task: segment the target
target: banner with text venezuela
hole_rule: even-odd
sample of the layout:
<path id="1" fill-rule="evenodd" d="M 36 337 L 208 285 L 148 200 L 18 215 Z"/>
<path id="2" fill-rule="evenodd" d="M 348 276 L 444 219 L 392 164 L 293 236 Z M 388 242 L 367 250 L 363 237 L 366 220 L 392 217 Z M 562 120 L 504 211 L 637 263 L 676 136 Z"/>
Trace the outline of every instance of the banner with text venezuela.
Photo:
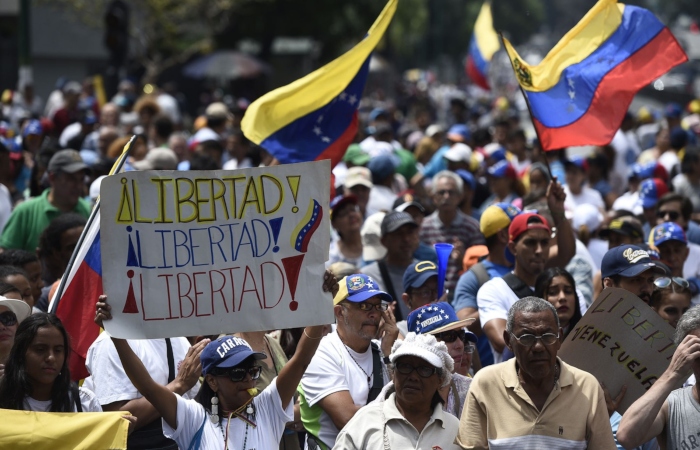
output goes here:
<path id="1" fill-rule="evenodd" d="M 518 81 L 528 100 L 532 117 L 544 150 L 551 150 L 580 145 L 605 145 L 609 143 L 620 125 L 634 96 L 640 89 L 677 65 L 687 61 L 687 56 L 670 31 L 650 11 L 634 6 L 619 4 L 614 0 L 600 0 L 573 29 L 568 32 L 537 66 L 531 66 L 524 62 L 509 42 L 503 39 Z"/>
<path id="2" fill-rule="evenodd" d="M 358 128 L 358 109 L 369 71 L 371 53 L 383 36 L 396 10 L 398 0 L 390 0 L 368 32 L 365 38 L 349 51 L 323 67 L 288 85 L 267 93 L 249 106 L 241 123 L 242 130 L 247 138 L 264 148 L 282 163 L 289 163 L 330 159 L 333 167 L 338 163 L 353 140 Z"/>
<path id="3" fill-rule="evenodd" d="M 328 256 L 330 237 L 328 206 L 329 176 L 318 176 L 330 173 L 330 161 L 320 161 L 232 171 L 147 171 L 123 173 L 106 178 L 101 185 L 101 246 L 104 291 L 108 296 L 114 319 L 104 323 L 111 336 L 123 338 L 161 338 L 290 328 L 331 323 L 333 319 L 332 298 L 322 288 L 325 261 Z"/>

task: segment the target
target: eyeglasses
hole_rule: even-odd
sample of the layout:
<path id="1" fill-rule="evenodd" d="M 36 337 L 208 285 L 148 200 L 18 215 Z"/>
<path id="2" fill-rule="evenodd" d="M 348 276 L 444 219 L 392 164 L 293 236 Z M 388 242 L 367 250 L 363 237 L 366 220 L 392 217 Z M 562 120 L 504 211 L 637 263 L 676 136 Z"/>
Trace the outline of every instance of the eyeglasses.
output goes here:
<path id="1" fill-rule="evenodd" d="M 435 367 L 431 366 L 417 366 L 417 367 L 407 363 L 399 363 L 395 365 L 395 370 L 404 375 L 407 375 L 411 373 L 415 370 L 421 378 L 428 378 L 438 371 Z"/>
<path id="2" fill-rule="evenodd" d="M 453 196 L 457 195 L 459 193 L 455 190 L 444 190 L 446 189 L 436 191 L 437 196 L 442 196 L 446 195 Z"/>
<path id="3" fill-rule="evenodd" d="M 437 298 L 438 293 L 437 289 L 432 289 L 426 288 L 424 289 L 414 289 L 411 291 L 411 295 L 418 298 L 427 299 L 433 299 Z"/>
<path id="4" fill-rule="evenodd" d="M 244 380 L 248 374 L 250 375 L 252 380 L 256 380 L 261 376 L 262 367 L 258 366 L 253 366 L 249 368 L 234 368 L 216 375 L 219 376 L 225 376 L 229 378 L 232 382 L 240 382 Z"/>
<path id="5" fill-rule="evenodd" d="M 371 311 L 371 310 L 375 309 L 382 312 L 387 310 L 389 306 L 389 304 L 385 302 L 381 302 L 381 303 L 375 305 L 370 303 L 364 302 L 356 303 L 348 302 L 350 303 L 357 306 L 360 310 L 367 312 Z"/>
<path id="6" fill-rule="evenodd" d="M 462 328 L 458 330 L 451 330 L 439 333 L 435 335 L 436 339 L 443 342 L 448 343 L 452 343 L 458 339 L 465 343 L 466 343 L 466 332 Z"/>
<path id="7" fill-rule="evenodd" d="M 531 347 L 535 344 L 537 340 L 541 340 L 544 345 L 552 345 L 559 340 L 559 334 L 547 333 L 540 336 L 536 336 L 531 334 L 524 334 L 519 337 L 511 333 L 511 337 L 512 336 L 522 345 L 526 347 Z"/>
<path id="8" fill-rule="evenodd" d="M 654 280 L 654 285 L 659 288 L 667 288 L 673 283 L 684 288 L 688 289 L 690 286 L 688 281 L 683 278 L 679 277 L 661 277 Z"/>
<path id="9" fill-rule="evenodd" d="M 657 214 L 657 218 L 664 219 L 668 216 L 671 222 L 675 222 L 680 216 L 680 213 L 677 211 L 666 211 L 658 210 L 656 216 Z"/>
<path id="10" fill-rule="evenodd" d="M 5 326 L 13 326 L 17 324 L 17 318 L 14 312 L 10 311 L 6 311 L 1 313 L 0 314 L 0 323 Z"/>

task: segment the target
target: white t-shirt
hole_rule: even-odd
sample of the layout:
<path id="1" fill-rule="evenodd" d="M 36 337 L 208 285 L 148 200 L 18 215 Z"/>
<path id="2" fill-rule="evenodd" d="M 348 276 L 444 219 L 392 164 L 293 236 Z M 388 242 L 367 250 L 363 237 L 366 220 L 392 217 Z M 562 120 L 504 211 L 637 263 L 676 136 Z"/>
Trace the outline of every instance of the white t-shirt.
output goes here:
<path id="1" fill-rule="evenodd" d="M 508 311 L 515 302 L 519 300 L 518 296 L 514 293 L 505 281 L 501 278 L 493 278 L 481 286 L 477 294 L 477 302 L 482 329 L 488 321 L 495 319 L 500 319 L 507 320 Z M 503 361 L 502 353 L 496 351 L 492 345 L 491 346 L 494 358 L 494 363 L 499 363 Z"/>
<path id="2" fill-rule="evenodd" d="M 373 382 L 373 358 L 371 349 L 368 345 L 367 351 L 363 353 L 357 353 L 345 346 L 340 339 L 336 331 L 323 338 L 311 362 L 301 380 L 301 386 L 306 400 L 311 408 L 330 394 L 343 391 L 349 391 L 354 404 L 360 406 L 366 405 L 370 387 Z M 325 411 L 322 411 L 319 421 L 320 426 L 319 439 L 332 448 L 339 431 Z M 367 374 L 370 374 L 370 382 L 367 381 Z M 385 378 L 383 385 L 389 381 Z"/>
<path id="3" fill-rule="evenodd" d="M 284 408 L 276 386 L 277 377 L 253 401 L 255 412 L 254 422 L 258 425 L 254 427 L 249 425 L 246 432 L 246 423 L 242 420 L 234 417 L 229 424 L 227 416 L 221 420 L 221 425 L 212 423 L 210 416 L 206 411 L 203 406 L 194 400 L 186 400 L 177 394 L 177 429 L 172 428 L 163 420 L 163 434 L 177 443 L 180 449 L 187 450 L 192 440 L 200 428 L 204 424 L 199 450 L 221 450 L 225 449 L 224 436 L 228 426 L 228 449 L 242 449 L 245 440 L 245 450 L 256 450 L 277 449 L 285 428 L 285 424 L 294 420 L 294 402 L 290 401 Z"/>
<path id="4" fill-rule="evenodd" d="M 564 188 L 566 194 L 565 209 L 572 212 L 575 211 L 576 207 L 586 204 L 590 204 L 598 208 L 603 212 L 605 209 L 605 203 L 600 193 L 594 189 L 584 185 L 579 195 L 573 195 L 568 185 L 567 184 Z"/>
<path id="5" fill-rule="evenodd" d="M 611 208 L 616 211 L 621 210 L 626 210 L 632 212 L 637 215 L 643 214 L 643 209 L 639 201 L 639 190 L 634 192 L 627 192 L 623 194 L 615 200 Z"/>
<path id="6" fill-rule="evenodd" d="M 668 150 L 659 157 L 658 162 L 665 168 L 669 175 L 673 172 L 674 168 L 680 165 L 680 161 L 677 154 L 675 150 Z"/>
<path id="7" fill-rule="evenodd" d="M 366 208 L 366 214 L 368 216 L 381 211 L 391 211 L 397 196 L 391 188 L 384 186 L 376 185 L 370 190 L 369 199 Z"/>
<path id="8" fill-rule="evenodd" d="M 80 387 L 79 390 L 79 394 L 82 408 L 82 412 L 104 412 L 94 393 L 86 388 Z M 32 398 L 27 395 L 24 400 L 24 409 L 28 411 L 43 412 L 49 412 L 52 404 L 52 400 L 40 401 Z M 78 412 L 74 404 L 73 412 Z"/>
<path id="9" fill-rule="evenodd" d="M 143 397 L 129 380 L 124 370 L 113 343 L 107 332 L 102 332 L 88 350 L 86 360 L 86 366 L 91 375 L 87 383 L 93 390 L 101 405 L 105 405 L 120 401 L 127 401 Z M 167 385 L 169 372 L 165 339 L 127 340 L 136 355 L 142 362 L 155 382 L 162 385 Z M 190 347 L 189 342 L 183 337 L 171 338 L 176 374 Z M 198 384 L 185 394 L 185 398 L 194 398 L 199 389 Z"/>

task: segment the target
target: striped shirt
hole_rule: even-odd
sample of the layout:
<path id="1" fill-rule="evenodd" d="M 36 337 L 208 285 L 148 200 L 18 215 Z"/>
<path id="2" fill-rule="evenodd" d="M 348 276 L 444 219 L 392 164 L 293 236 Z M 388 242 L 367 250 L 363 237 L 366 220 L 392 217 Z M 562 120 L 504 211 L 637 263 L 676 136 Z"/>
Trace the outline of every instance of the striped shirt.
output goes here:
<path id="1" fill-rule="evenodd" d="M 595 378 L 588 373 L 575 368 L 558 359 L 560 366 L 560 377 L 541 410 L 537 409 L 520 383 L 516 371 L 515 358 L 503 363 L 486 367 L 477 373 L 467 395 L 467 403 L 460 421 L 460 428 L 456 441 L 463 449 L 475 449 L 564 450 L 577 449 L 616 450 L 602 389 Z"/>
<path id="2" fill-rule="evenodd" d="M 478 221 L 457 210 L 457 214 L 451 224 L 444 224 L 438 216 L 438 212 L 436 211 L 424 219 L 420 232 L 420 241 L 431 247 L 436 243 L 447 243 L 452 244 L 454 239 L 456 238 L 463 242 L 465 249 L 475 245 L 485 245 L 486 241 L 480 230 Z M 452 296 L 460 274 L 462 257 L 457 260 L 450 260 L 447 270 L 446 275 L 445 289 L 449 289 Z"/>

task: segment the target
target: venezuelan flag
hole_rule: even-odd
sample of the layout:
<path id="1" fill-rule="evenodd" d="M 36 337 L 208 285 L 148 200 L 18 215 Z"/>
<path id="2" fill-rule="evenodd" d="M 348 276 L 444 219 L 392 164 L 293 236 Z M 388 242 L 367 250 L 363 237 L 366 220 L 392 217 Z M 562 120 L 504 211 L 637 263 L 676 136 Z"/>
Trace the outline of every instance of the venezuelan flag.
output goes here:
<path id="1" fill-rule="evenodd" d="M 607 145 L 618 129 L 635 94 L 642 88 L 675 66 L 687 61 L 687 56 L 670 31 L 650 11 L 634 6 L 619 4 L 614 0 L 600 0 L 573 29 L 569 31 L 538 66 L 530 66 L 522 60 L 509 42 L 503 40 L 519 82 L 528 100 L 532 117 L 544 151 L 579 145 Z"/>
<path id="2" fill-rule="evenodd" d="M 331 166 L 337 164 L 354 138 L 358 127 L 358 115 L 357 111 L 369 71 L 371 53 L 379 42 L 392 19 L 399 0 L 390 0 L 370 29 L 366 37 L 348 52 L 326 65 L 306 76 L 288 85 L 267 93 L 249 106 L 241 123 L 242 130 L 248 139 L 264 148 L 282 163 L 289 163 L 331 159 Z"/>
<path id="3" fill-rule="evenodd" d="M 482 6 L 479 14 L 475 23 L 465 68 L 467 74 L 475 84 L 487 90 L 491 90 L 487 78 L 489 64 L 493 56 L 500 48 L 499 38 L 493 27 L 492 14 L 490 4 L 486 1 Z"/>

